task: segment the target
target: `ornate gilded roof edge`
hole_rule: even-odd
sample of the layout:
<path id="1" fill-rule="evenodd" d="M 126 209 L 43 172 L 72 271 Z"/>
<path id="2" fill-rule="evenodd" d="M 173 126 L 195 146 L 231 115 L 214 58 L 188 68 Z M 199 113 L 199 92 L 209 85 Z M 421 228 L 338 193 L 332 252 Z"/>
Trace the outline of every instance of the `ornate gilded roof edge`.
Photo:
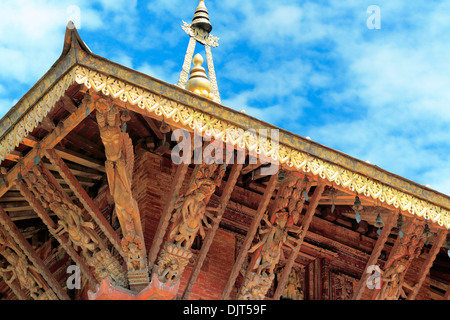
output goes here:
<path id="1" fill-rule="evenodd" d="M 125 102 L 135 105 L 151 114 L 173 120 L 191 131 L 195 129 L 207 135 L 215 137 L 252 150 L 258 148 L 268 157 L 277 157 L 283 165 L 304 172 L 308 172 L 355 192 L 376 199 L 420 217 L 430 220 L 440 226 L 450 229 L 450 211 L 448 210 L 449 198 L 437 192 L 425 190 L 419 185 L 403 178 L 399 178 L 377 167 L 363 163 L 359 168 L 355 163 L 360 161 L 338 152 L 322 146 L 281 129 L 279 151 L 276 155 L 269 145 L 258 144 L 258 140 L 247 136 L 242 141 L 242 135 L 233 137 L 231 133 L 241 129 L 256 128 L 279 129 L 273 126 L 208 100 L 194 95 L 187 97 L 187 91 L 171 85 L 158 82 L 152 82 L 152 78 L 144 75 L 144 79 L 139 79 L 140 75 L 134 72 L 133 82 L 137 80 L 139 86 L 126 80 L 129 69 L 116 70 L 118 76 L 108 75 L 114 65 L 110 65 L 104 67 L 103 72 L 82 66 L 76 66 L 77 83 L 83 84 L 89 88 Z M 348 163 L 362 170 L 366 167 L 375 172 L 374 176 L 383 176 L 385 180 L 381 181 L 363 172 L 355 172 L 346 167 Z M 235 116 L 230 118 L 216 116 L 218 108 L 224 113 L 228 112 Z M 333 156 L 334 161 L 329 161 L 319 155 L 322 155 Z M 245 121 L 245 125 L 236 125 L 237 120 Z M 96 67 L 100 66 L 100 61 L 92 61 Z M 299 146 L 299 142 L 308 145 L 303 149 Z M 422 198 L 423 192 L 429 192 L 428 197 Z M 80 59 L 81 64 L 88 61 Z M 191 102 L 182 104 L 181 100 Z M 213 112 L 210 108 L 217 108 Z"/>

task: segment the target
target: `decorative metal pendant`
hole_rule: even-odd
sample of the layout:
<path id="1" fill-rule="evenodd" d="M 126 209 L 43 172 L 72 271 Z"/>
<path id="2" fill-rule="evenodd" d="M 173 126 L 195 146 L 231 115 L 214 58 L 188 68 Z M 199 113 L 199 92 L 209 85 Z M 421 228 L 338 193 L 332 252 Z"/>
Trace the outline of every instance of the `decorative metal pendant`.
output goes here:
<path id="1" fill-rule="evenodd" d="M 359 213 L 360 212 L 356 212 L 356 220 L 358 224 L 361 222 L 361 217 Z"/>

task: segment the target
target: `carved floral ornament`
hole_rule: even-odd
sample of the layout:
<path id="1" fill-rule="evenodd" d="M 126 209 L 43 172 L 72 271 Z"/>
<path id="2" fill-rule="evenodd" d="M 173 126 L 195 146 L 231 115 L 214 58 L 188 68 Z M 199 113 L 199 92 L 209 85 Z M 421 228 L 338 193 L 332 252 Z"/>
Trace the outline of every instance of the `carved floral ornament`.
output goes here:
<path id="1" fill-rule="evenodd" d="M 187 23 L 183 21 L 182 29 L 186 32 L 185 33 L 192 37 L 197 41 L 205 45 L 208 45 L 213 47 L 217 47 L 219 38 L 213 36 L 204 30 L 200 28 L 192 27 L 191 24 Z"/>
<path id="2" fill-rule="evenodd" d="M 212 137 L 241 148 L 246 148 L 251 152 L 253 151 L 286 166 L 303 172 L 312 174 L 349 190 L 386 203 L 414 215 L 430 220 L 442 227 L 450 229 L 450 211 L 370 178 L 314 156 L 282 144 L 271 144 L 270 139 L 258 139 L 256 135 L 249 133 L 243 129 L 208 114 L 138 87 L 81 66 L 76 66 L 63 77 L 24 117 L 3 139 L 0 143 L 0 160 L 4 159 L 39 123 L 48 113 L 70 85 L 74 83 L 83 84 L 88 88 L 136 106 L 146 111 L 173 121 L 198 132 L 208 137 Z"/>

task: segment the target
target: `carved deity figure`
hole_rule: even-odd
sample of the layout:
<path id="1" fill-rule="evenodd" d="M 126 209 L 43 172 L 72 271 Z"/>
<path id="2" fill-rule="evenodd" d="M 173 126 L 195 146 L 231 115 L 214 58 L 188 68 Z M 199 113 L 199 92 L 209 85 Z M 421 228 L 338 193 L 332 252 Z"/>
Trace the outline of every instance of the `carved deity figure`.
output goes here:
<path id="1" fill-rule="evenodd" d="M 424 226 L 420 224 L 415 226 L 413 232 L 404 237 L 399 244 L 393 258 L 394 260 L 391 265 L 386 268 L 386 270 L 382 271 L 382 286 L 376 297 L 377 300 L 397 300 L 401 296 L 405 298 L 407 296 L 402 289 L 402 284 L 404 275 L 406 272 L 412 261 L 420 255 L 424 242 L 422 235 Z"/>
<path id="2" fill-rule="evenodd" d="M 172 223 L 169 239 L 173 241 L 178 245 L 186 249 L 190 248 L 198 232 L 203 239 L 206 235 L 203 224 L 210 229 L 211 226 L 206 217 L 213 219 L 211 213 L 207 212 L 207 202 L 209 198 L 214 192 L 217 186 L 219 186 L 225 170 L 221 165 L 215 178 L 213 180 L 212 176 L 217 168 L 217 164 L 203 164 L 198 173 L 190 188 L 186 191 L 185 195 L 178 200 L 174 207 L 175 211 L 171 219 Z"/>
<path id="3" fill-rule="evenodd" d="M 145 258 L 146 254 L 143 239 L 143 234 L 140 217 L 139 209 L 136 201 L 133 197 L 131 188 L 134 165 L 134 153 L 132 141 L 128 134 L 122 130 L 122 125 L 131 118 L 126 111 L 122 112 L 109 101 L 98 99 L 94 106 L 97 110 L 96 115 L 102 141 L 104 145 L 106 157 L 105 167 L 110 191 L 115 203 L 115 212 L 121 226 L 123 236 L 122 245 L 124 251 L 127 255 L 126 259 L 129 272 L 140 272 L 146 268 Z M 135 238 L 132 242 L 125 239 L 129 235 Z"/>
<path id="4" fill-rule="evenodd" d="M 285 299 L 296 300 L 304 300 L 304 296 L 303 291 L 301 287 L 301 283 L 300 274 L 295 268 L 292 268 L 291 272 L 290 272 L 286 286 L 282 293 L 281 298 Z M 280 279 L 281 277 L 281 273 L 277 273 L 277 278 Z"/>
<path id="5" fill-rule="evenodd" d="M 14 280 L 18 280 L 21 288 L 28 290 L 31 297 L 37 300 L 44 292 L 38 280 L 31 271 L 33 271 L 38 275 L 38 270 L 33 266 L 29 264 L 25 255 L 16 247 L 8 244 L 6 238 L 0 235 L 0 253 L 6 260 L 10 264 L 5 268 L 0 268 L 0 270 L 5 275 L 10 274 L 9 278 L 4 281 L 10 285 Z"/>
<path id="6" fill-rule="evenodd" d="M 270 222 L 266 216 L 262 217 L 266 224 L 265 229 L 260 229 L 259 233 L 263 236 L 261 240 L 249 250 L 249 254 L 255 252 L 252 265 L 252 266 L 260 276 L 263 273 L 273 274 L 274 269 L 281 257 L 282 252 L 281 248 L 284 243 L 294 249 L 292 244 L 288 240 L 295 242 L 298 240 L 289 235 L 288 232 L 300 233 L 302 229 L 293 225 L 286 210 L 282 210 L 273 215 Z"/>
<path id="7" fill-rule="evenodd" d="M 275 276 L 274 274 L 266 275 L 268 274 L 259 275 L 252 271 L 248 271 L 245 276 L 244 283 L 240 289 L 236 299 L 243 300 L 263 300 L 271 285 Z"/>
<path id="8" fill-rule="evenodd" d="M 382 286 L 375 300 L 397 300 L 401 295 L 405 297 L 401 289 L 401 281 L 403 275 L 407 269 L 409 262 L 409 256 L 405 256 L 399 260 L 395 260 L 382 274 L 381 278 L 383 282 Z"/>
<path id="9" fill-rule="evenodd" d="M 112 256 L 100 237 L 95 230 L 93 222 L 84 220 L 83 215 L 80 208 L 73 204 L 51 181 L 51 180 L 44 171 L 42 171 L 41 164 L 38 164 L 24 176 L 24 180 L 31 191 L 40 201 L 43 207 L 52 210 L 58 217 L 58 228 L 54 231 L 60 235 L 67 234 L 70 242 L 76 248 L 81 248 L 81 255 L 89 266 L 93 268 L 97 277 L 100 279 L 110 276 L 115 279 L 119 279 L 121 284 L 124 283 L 121 267 Z M 113 274 L 104 273 L 114 265 Z"/>
<path id="10" fill-rule="evenodd" d="M 192 257 L 192 253 L 188 250 L 182 248 L 175 244 L 168 242 L 166 242 L 163 247 L 156 266 L 156 271 L 158 275 L 158 279 L 163 282 L 170 280 L 174 283 L 178 281 L 181 277 L 183 272 L 189 261 Z"/>

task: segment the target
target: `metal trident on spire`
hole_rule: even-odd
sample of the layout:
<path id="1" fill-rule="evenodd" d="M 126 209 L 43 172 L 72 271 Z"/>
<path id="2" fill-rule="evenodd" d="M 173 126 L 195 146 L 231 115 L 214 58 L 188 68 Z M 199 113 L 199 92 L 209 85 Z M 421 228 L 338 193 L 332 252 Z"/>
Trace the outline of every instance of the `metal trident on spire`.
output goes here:
<path id="1" fill-rule="evenodd" d="M 190 36 L 190 40 L 188 46 L 179 80 L 177 85 L 180 87 L 185 88 L 188 81 L 190 68 L 191 66 L 196 44 L 198 42 L 205 46 L 208 74 L 209 80 L 211 84 L 211 90 L 214 96 L 214 101 L 220 103 L 220 96 L 217 83 L 211 50 L 211 47 L 217 47 L 219 38 L 212 36 L 210 33 L 212 26 L 209 20 L 208 11 L 203 0 L 201 0 L 195 11 L 191 24 L 187 23 L 183 21 L 182 29 Z"/>

